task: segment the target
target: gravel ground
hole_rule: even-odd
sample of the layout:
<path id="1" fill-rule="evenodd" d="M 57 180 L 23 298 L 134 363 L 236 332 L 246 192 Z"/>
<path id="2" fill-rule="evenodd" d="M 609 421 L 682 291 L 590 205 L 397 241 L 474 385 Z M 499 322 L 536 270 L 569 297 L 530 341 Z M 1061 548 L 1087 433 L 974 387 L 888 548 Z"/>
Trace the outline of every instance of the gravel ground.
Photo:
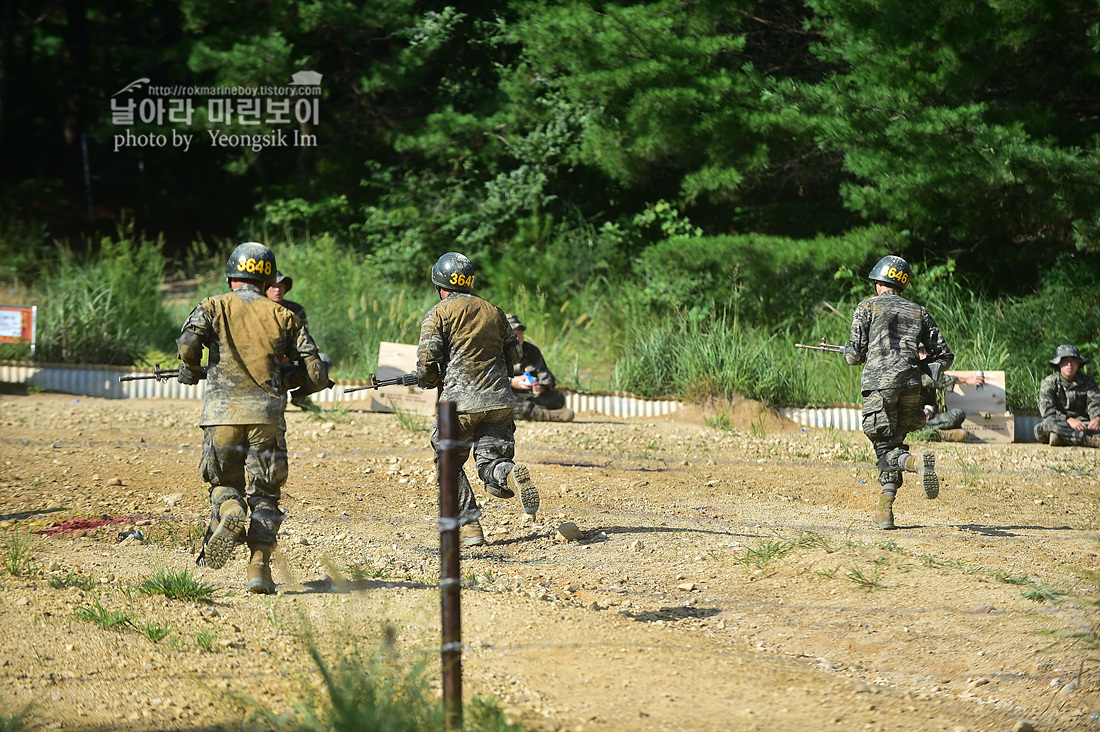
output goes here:
<path id="1" fill-rule="evenodd" d="M 465 697 L 492 697 L 514 718 L 538 730 L 1026 730 L 1100 730 L 1098 570 L 1099 454 L 1093 450 L 1032 445 L 933 444 L 944 485 L 939 500 L 925 500 L 911 480 L 895 504 L 899 531 L 880 532 L 869 524 L 877 489 L 868 441 L 862 435 L 799 429 L 746 403 L 738 408 L 730 432 L 707 427 L 702 409 L 688 409 L 667 418 L 617 419 L 582 413 L 574 424 L 520 424 L 516 448 L 541 490 L 543 507 L 535 524 L 526 523 L 518 502 L 483 498 L 489 546 L 462 555 Z M 331 409 L 320 417 L 288 413 L 291 466 L 283 504 L 288 514 L 276 562 L 277 596 L 259 597 L 244 593 L 245 550 L 220 571 L 193 566 L 194 543 L 207 498 L 197 473 L 201 439 L 196 402 L 97 399 L 11 393 L 0 396 L 0 624 L 0 708 L 9 714 L 32 701 L 31 729 L 203 729 L 237 725 L 250 708 L 287 712 L 321 681 L 301 642 L 305 623 L 314 628 L 323 649 L 337 658 L 354 642 L 371 649 L 388 627 L 403 654 L 438 667 L 439 625 L 437 495 L 427 432 L 406 430 L 392 415 Z M 138 592 L 136 586 L 159 572 L 186 570 L 217 589 L 210 602 L 171 600 Z M 98 604 L 104 611 L 129 613 L 134 625 L 117 631 L 79 618 Z M 557 528 L 576 523 L 581 538 L 562 542 Z M 151 626 L 170 630 L 157 644 L 142 630 Z M 15 546 L 22 546 L 25 564 L 11 572 Z M 118 540 L 134 530 L 145 538 Z"/>

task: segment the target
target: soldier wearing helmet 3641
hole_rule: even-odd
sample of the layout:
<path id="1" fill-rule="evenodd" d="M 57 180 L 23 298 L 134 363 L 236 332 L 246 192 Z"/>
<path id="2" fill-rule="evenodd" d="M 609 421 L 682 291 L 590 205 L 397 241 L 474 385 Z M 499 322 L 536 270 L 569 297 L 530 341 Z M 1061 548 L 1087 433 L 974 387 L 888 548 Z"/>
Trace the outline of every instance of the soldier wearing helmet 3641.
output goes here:
<path id="1" fill-rule="evenodd" d="M 937 498 L 939 491 L 939 479 L 935 472 L 935 456 L 928 450 L 914 457 L 905 443 L 906 435 L 924 426 L 925 417 L 921 404 L 921 373 L 923 369 L 934 379 L 953 362 L 954 357 L 936 324 L 925 308 L 902 297 L 901 293 L 909 286 L 912 276 L 909 264 L 898 256 L 885 256 L 873 267 L 868 277 L 875 285 L 876 294 L 859 303 L 853 316 L 849 341 L 844 348 L 844 357 L 850 365 L 864 364 L 861 381 L 863 404 L 862 425 L 875 450 L 882 489 L 874 522 L 881 529 L 894 529 L 893 505 L 905 471 L 919 473 L 926 497 Z M 928 357 L 922 362 L 917 349 L 923 342 Z"/>
<path id="2" fill-rule="evenodd" d="M 318 357 L 318 347 L 296 314 L 265 297 L 264 289 L 276 279 L 275 255 L 263 244 L 248 242 L 235 248 L 224 270 L 231 292 L 203 300 L 190 314 L 177 341 L 180 361 L 179 382 L 196 384 L 202 374 L 201 362 L 204 347 L 209 350 L 205 396 L 200 424 L 204 432 L 200 476 L 209 484 L 210 522 L 197 563 L 217 569 L 225 565 L 238 543 L 246 542 L 251 552 L 247 578 L 247 589 L 264 595 L 276 591 L 270 570 L 270 558 L 283 517 L 279 502 L 289 469 L 283 436 L 285 429 L 283 394 L 292 380 L 307 394 L 330 386 L 326 366 Z M 299 363 L 296 374 L 280 367 L 285 359 Z"/>
<path id="3" fill-rule="evenodd" d="M 441 388 L 440 400 L 456 402 L 461 443 L 456 460 L 460 466 L 465 463 L 472 449 L 479 476 L 490 494 L 502 498 L 511 498 L 518 494 L 525 513 L 534 518 L 539 506 L 539 496 L 526 465 L 514 463 L 515 449 L 513 411 L 515 402 L 510 386 L 511 367 L 521 358 L 520 344 L 501 309 L 472 294 L 475 278 L 474 266 L 467 256 L 449 251 L 441 257 L 431 269 L 431 277 L 441 300 L 428 312 L 421 325 L 416 376 L 421 388 Z M 479 522 L 480 510 L 468 479 L 460 467 L 459 476 L 459 520 L 462 547 L 482 546 L 486 542 Z M 440 438 L 437 418 L 431 437 L 432 446 L 438 450 Z"/>

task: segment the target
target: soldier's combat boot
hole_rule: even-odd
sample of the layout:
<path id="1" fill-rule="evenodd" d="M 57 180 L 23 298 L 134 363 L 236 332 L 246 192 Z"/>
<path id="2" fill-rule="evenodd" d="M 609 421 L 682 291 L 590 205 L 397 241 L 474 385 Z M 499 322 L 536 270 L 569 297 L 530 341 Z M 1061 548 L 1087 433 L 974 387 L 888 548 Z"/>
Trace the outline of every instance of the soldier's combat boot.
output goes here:
<path id="1" fill-rule="evenodd" d="M 206 566 L 216 569 L 223 567 L 231 557 L 246 523 L 246 516 L 244 508 L 235 501 L 226 501 L 219 509 L 219 524 L 209 535 L 198 559 L 199 566 Z"/>
<path id="2" fill-rule="evenodd" d="M 940 485 L 939 479 L 935 471 L 935 454 L 928 450 L 923 450 L 918 457 L 908 453 L 901 456 L 898 460 L 898 466 L 904 471 L 918 473 L 927 499 L 934 499 L 938 497 Z"/>
<path id="3" fill-rule="evenodd" d="M 536 406 L 531 411 L 527 419 L 534 421 L 563 422 L 569 422 L 573 421 L 575 415 L 572 409 L 565 407 L 557 409 L 546 409 Z"/>
<path id="4" fill-rule="evenodd" d="M 1050 432 L 1048 439 L 1048 444 L 1051 446 L 1068 446 L 1071 444 L 1064 439 L 1059 434 L 1055 432 Z"/>
<path id="5" fill-rule="evenodd" d="M 1100 448 L 1100 435 L 1085 435 L 1083 442 L 1083 446 L 1093 448 Z"/>
<path id="6" fill-rule="evenodd" d="M 936 430 L 933 432 L 933 436 L 940 441 L 959 442 L 967 442 L 967 432 L 962 429 L 950 429 L 948 430 Z"/>
<path id="7" fill-rule="evenodd" d="M 486 543 L 480 522 L 476 520 L 460 527 L 460 544 L 462 548 L 468 548 L 484 546 Z"/>
<path id="8" fill-rule="evenodd" d="M 928 499 L 934 499 L 938 497 L 940 488 L 940 482 L 935 470 L 935 456 L 933 452 L 925 450 L 920 454 L 916 472 L 920 475 L 921 481 L 925 494 Z"/>
<path id="9" fill-rule="evenodd" d="M 507 477 L 507 485 L 514 493 L 518 493 L 525 513 L 535 518 L 540 505 L 540 500 L 538 492 L 530 476 L 529 469 L 525 465 L 517 463 Z"/>
<path id="10" fill-rule="evenodd" d="M 892 530 L 896 529 L 892 509 L 893 504 L 895 500 L 895 495 L 884 493 L 879 496 L 878 506 L 877 511 L 874 516 L 874 523 L 879 529 L 886 530 Z"/>
<path id="11" fill-rule="evenodd" d="M 255 594 L 275 594 L 276 586 L 272 578 L 271 569 L 271 554 L 274 548 L 271 544 L 251 544 L 249 548 L 251 553 L 247 574 L 247 590 Z"/>

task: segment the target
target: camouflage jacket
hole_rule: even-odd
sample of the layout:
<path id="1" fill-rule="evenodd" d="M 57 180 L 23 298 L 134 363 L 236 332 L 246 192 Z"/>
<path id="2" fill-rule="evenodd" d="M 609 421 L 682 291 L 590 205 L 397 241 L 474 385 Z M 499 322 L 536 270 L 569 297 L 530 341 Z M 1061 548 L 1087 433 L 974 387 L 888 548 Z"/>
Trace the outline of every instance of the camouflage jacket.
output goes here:
<path id="1" fill-rule="evenodd" d="M 520 361 L 514 365 L 511 371 L 512 376 L 522 375 L 528 367 L 532 367 L 538 384 L 548 391 L 556 388 L 556 379 L 549 369 L 539 348 L 526 341 L 522 345 L 522 355 Z"/>
<path id="2" fill-rule="evenodd" d="M 202 351 L 191 346 L 197 341 L 209 349 L 206 388 L 200 425 L 267 424 L 285 428 L 282 373 L 280 367 L 285 356 L 304 365 L 310 382 L 327 382 L 327 369 L 318 357 L 318 349 L 307 329 L 291 311 L 266 298 L 258 286 L 246 283 L 234 291 L 203 300 L 191 313 L 185 323 L 179 340 L 180 358 L 193 369 L 198 369 Z"/>
<path id="3" fill-rule="evenodd" d="M 429 311 L 422 321 L 416 375 L 422 388 L 443 387 L 439 400 L 456 402 L 458 413 L 482 412 L 514 406 L 515 402 L 509 383 L 513 365 L 522 355 L 518 340 L 507 322 L 503 311 L 480 297 L 467 293 L 452 292 Z"/>
<path id="4" fill-rule="evenodd" d="M 1064 421 L 1071 417 L 1087 422 L 1096 417 L 1100 417 L 1100 389 L 1094 379 L 1079 370 L 1073 382 L 1066 381 L 1060 372 L 1056 371 L 1041 381 L 1038 398 L 1039 410 L 1043 419 L 1053 419 Z"/>
<path id="5" fill-rule="evenodd" d="M 925 373 L 921 373 L 921 406 L 928 405 L 933 407 L 936 412 L 942 411 L 940 404 L 941 402 L 939 395 L 952 390 L 958 381 L 958 377 L 941 372 L 936 379 Z"/>
<path id="6" fill-rule="evenodd" d="M 920 385 L 921 366 L 918 351 L 919 344 L 924 343 L 929 354 L 924 365 L 935 372 L 951 367 L 954 357 L 939 329 L 925 308 L 904 298 L 892 289 L 859 302 L 853 316 L 849 341 L 846 345 L 845 360 L 852 365 L 865 364 L 861 380 L 861 391 Z"/>
<path id="7" fill-rule="evenodd" d="M 281 304 L 284 307 L 288 309 L 296 315 L 303 325 L 308 325 L 306 312 L 304 307 L 298 302 L 284 300 Z"/>

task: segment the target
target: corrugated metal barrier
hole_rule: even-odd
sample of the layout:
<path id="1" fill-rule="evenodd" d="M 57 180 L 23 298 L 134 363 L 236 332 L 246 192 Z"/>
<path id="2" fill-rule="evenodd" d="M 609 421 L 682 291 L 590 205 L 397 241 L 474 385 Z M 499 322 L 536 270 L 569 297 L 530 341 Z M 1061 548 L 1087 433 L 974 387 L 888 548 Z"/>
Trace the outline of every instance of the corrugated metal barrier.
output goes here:
<path id="1" fill-rule="evenodd" d="M 841 431 L 858 432 L 862 431 L 862 418 L 861 409 L 852 407 L 844 408 L 808 408 L 786 407 L 778 410 L 782 416 L 804 427 L 835 429 Z M 1014 441 L 1018 443 L 1035 442 L 1033 429 L 1042 419 L 1037 415 L 1014 415 Z"/>
<path id="2" fill-rule="evenodd" d="M 118 383 L 119 376 L 150 374 L 152 370 L 123 367 L 59 364 L 30 364 L 23 362 L 0 361 L 0 382 L 34 385 L 52 391 L 78 395 L 113 399 L 136 398 L 152 398 L 202 400 L 205 393 L 205 381 L 193 386 L 180 385 L 175 379 L 159 381 L 153 379 Z M 566 405 L 577 412 L 593 412 L 619 417 L 641 417 L 665 415 L 677 410 L 681 403 L 675 400 L 645 399 L 622 393 L 601 393 L 593 394 L 566 392 Z M 372 390 L 364 390 L 344 395 L 343 387 L 366 385 L 367 381 L 339 381 L 335 387 L 311 395 L 314 402 L 363 401 L 372 399 Z"/>
<path id="3" fill-rule="evenodd" d="M 0 361 L 0 382 L 35 385 L 56 392 L 112 399 L 135 398 L 187 399 L 201 400 L 205 392 L 205 382 L 192 386 L 181 385 L 174 378 L 166 381 L 146 380 L 118 383 L 119 376 L 149 374 L 151 370 L 106 366 L 58 364 L 29 364 L 25 362 Z M 620 392 L 592 393 L 566 392 L 566 405 L 578 413 L 588 412 L 620 417 L 650 417 L 666 415 L 679 410 L 681 402 L 670 399 L 647 399 Z M 861 431 L 861 410 L 854 407 L 823 408 L 817 409 L 786 407 L 778 410 L 782 416 L 802 426 L 853 432 Z M 370 400 L 372 393 L 370 389 L 344 395 L 342 387 L 364 385 L 367 381 L 340 381 L 336 386 L 313 395 L 314 401 L 321 402 Z M 1016 415 L 1015 420 L 1015 442 L 1034 442 L 1032 429 L 1041 420 L 1037 415 Z"/>

